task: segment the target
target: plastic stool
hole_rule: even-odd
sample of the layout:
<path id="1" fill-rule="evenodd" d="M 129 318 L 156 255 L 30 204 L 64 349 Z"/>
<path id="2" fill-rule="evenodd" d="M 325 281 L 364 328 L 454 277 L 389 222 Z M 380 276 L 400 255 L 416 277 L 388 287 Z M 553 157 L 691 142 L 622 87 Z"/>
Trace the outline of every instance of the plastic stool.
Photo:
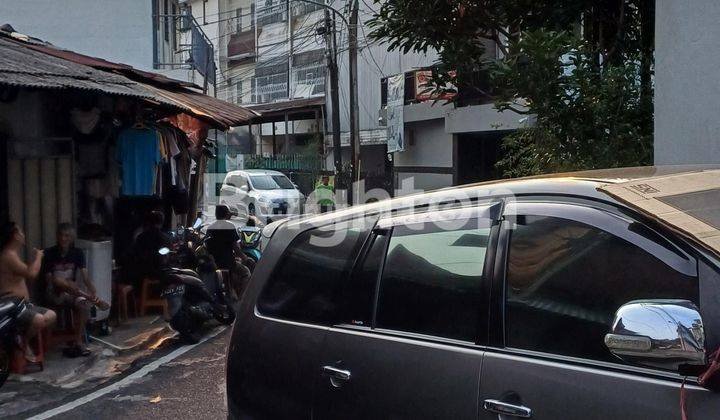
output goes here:
<path id="1" fill-rule="evenodd" d="M 125 284 L 119 283 L 116 286 L 117 314 L 118 323 L 126 321 L 129 319 L 128 310 L 129 302 L 132 301 L 133 311 L 133 316 L 136 317 L 138 316 L 137 304 L 135 300 L 131 295 L 133 291 L 133 286 Z"/>
<path id="2" fill-rule="evenodd" d="M 23 375 L 29 373 L 32 367 L 35 368 L 34 372 L 38 372 L 44 370 L 44 359 L 45 349 L 43 337 L 46 333 L 46 329 L 38 333 L 29 343 L 24 336 L 16 336 L 16 344 L 13 348 L 10 364 L 10 372 Z M 34 344 L 32 348 L 36 356 L 37 362 L 28 361 L 25 356 L 27 346 Z"/>
<path id="3" fill-rule="evenodd" d="M 162 309 L 164 315 L 167 319 L 168 313 L 167 303 L 166 300 L 160 297 L 151 296 L 151 289 L 160 285 L 160 280 L 155 279 L 144 278 L 141 285 L 140 304 L 140 315 L 145 316 L 148 308 L 157 308 Z"/>

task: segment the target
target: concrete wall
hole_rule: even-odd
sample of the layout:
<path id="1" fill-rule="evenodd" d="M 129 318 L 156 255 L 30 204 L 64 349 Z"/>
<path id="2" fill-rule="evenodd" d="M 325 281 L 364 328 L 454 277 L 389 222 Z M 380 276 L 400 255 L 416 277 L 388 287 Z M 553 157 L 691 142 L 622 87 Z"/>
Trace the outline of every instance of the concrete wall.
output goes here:
<path id="1" fill-rule="evenodd" d="M 405 124 L 406 144 L 406 149 L 402 152 L 394 153 L 394 167 L 401 166 L 442 167 L 449 168 L 453 166 L 453 136 L 445 132 L 444 127 L 444 123 L 442 119 L 426 121 Z"/>
<path id="2" fill-rule="evenodd" d="M 717 44 L 720 37 L 720 3 L 716 0 L 657 0 L 656 5 L 655 150 L 655 164 L 683 164 L 720 163 L 720 119 L 717 114 L 720 107 L 720 84 L 717 79 L 720 66 L 720 56 L 717 52 Z"/>
<path id="3" fill-rule="evenodd" d="M 0 23 L 9 23 L 19 32 L 40 38 L 54 44 L 77 52 L 128 64 L 144 70 L 153 70 L 152 4 L 151 0 L 24 0 L 1 0 L 0 5 Z"/>

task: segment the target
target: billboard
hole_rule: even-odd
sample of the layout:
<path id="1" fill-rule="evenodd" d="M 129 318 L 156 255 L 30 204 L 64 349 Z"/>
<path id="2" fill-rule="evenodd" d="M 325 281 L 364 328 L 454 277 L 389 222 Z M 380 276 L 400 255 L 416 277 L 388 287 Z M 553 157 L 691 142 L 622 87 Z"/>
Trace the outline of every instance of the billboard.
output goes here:
<path id="1" fill-rule="evenodd" d="M 404 97 L 405 77 L 403 73 L 388 77 L 387 82 L 387 129 L 388 133 L 387 146 L 388 153 L 404 151 L 404 124 L 403 111 L 405 99 Z"/>

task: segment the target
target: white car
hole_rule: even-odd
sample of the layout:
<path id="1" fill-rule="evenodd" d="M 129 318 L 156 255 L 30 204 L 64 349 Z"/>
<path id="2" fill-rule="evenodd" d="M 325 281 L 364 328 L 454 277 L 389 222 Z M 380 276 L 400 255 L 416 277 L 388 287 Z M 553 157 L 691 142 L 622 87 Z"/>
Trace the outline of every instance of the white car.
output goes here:
<path id="1" fill-rule="evenodd" d="M 254 215 L 265 222 L 301 214 L 305 199 L 304 195 L 299 191 L 294 183 L 281 172 L 269 170 L 255 169 L 253 170 L 240 170 L 228 172 L 225 178 L 220 191 L 219 203 L 227 205 L 232 209 L 236 209 L 240 216 Z"/>

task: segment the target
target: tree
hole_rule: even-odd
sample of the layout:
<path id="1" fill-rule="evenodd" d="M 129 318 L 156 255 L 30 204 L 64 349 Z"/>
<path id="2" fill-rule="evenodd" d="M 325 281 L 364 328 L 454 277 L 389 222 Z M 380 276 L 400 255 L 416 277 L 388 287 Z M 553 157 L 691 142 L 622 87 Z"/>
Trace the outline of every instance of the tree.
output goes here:
<path id="1" fill-rule="evenodd" d="M 479 94 L 495 97 L 497 108 L 530 115 L 535 123 L 509 135 L 503 140 L 504 157 L 497 164 L 506 176 L 519 176 L 554 171 L 648 164 L 652 159 L 652 87 L 654 4 L 652 0 L 494 0 L 478 1 L 456 0 L 376 0 L 380 7 L 371 22 L 372 36 L 386 43 L 389 50 L 425 52 L 432 48 L 439 52 L 439 61 L 433 70 L 434 89 L 442 90 L 449 80 L 459 87 L 459 101 Z M 501 51 L 501 58 L 486 53 L 491 46 Z M 491 92 L 477 81 L 489 77 Z"/>

